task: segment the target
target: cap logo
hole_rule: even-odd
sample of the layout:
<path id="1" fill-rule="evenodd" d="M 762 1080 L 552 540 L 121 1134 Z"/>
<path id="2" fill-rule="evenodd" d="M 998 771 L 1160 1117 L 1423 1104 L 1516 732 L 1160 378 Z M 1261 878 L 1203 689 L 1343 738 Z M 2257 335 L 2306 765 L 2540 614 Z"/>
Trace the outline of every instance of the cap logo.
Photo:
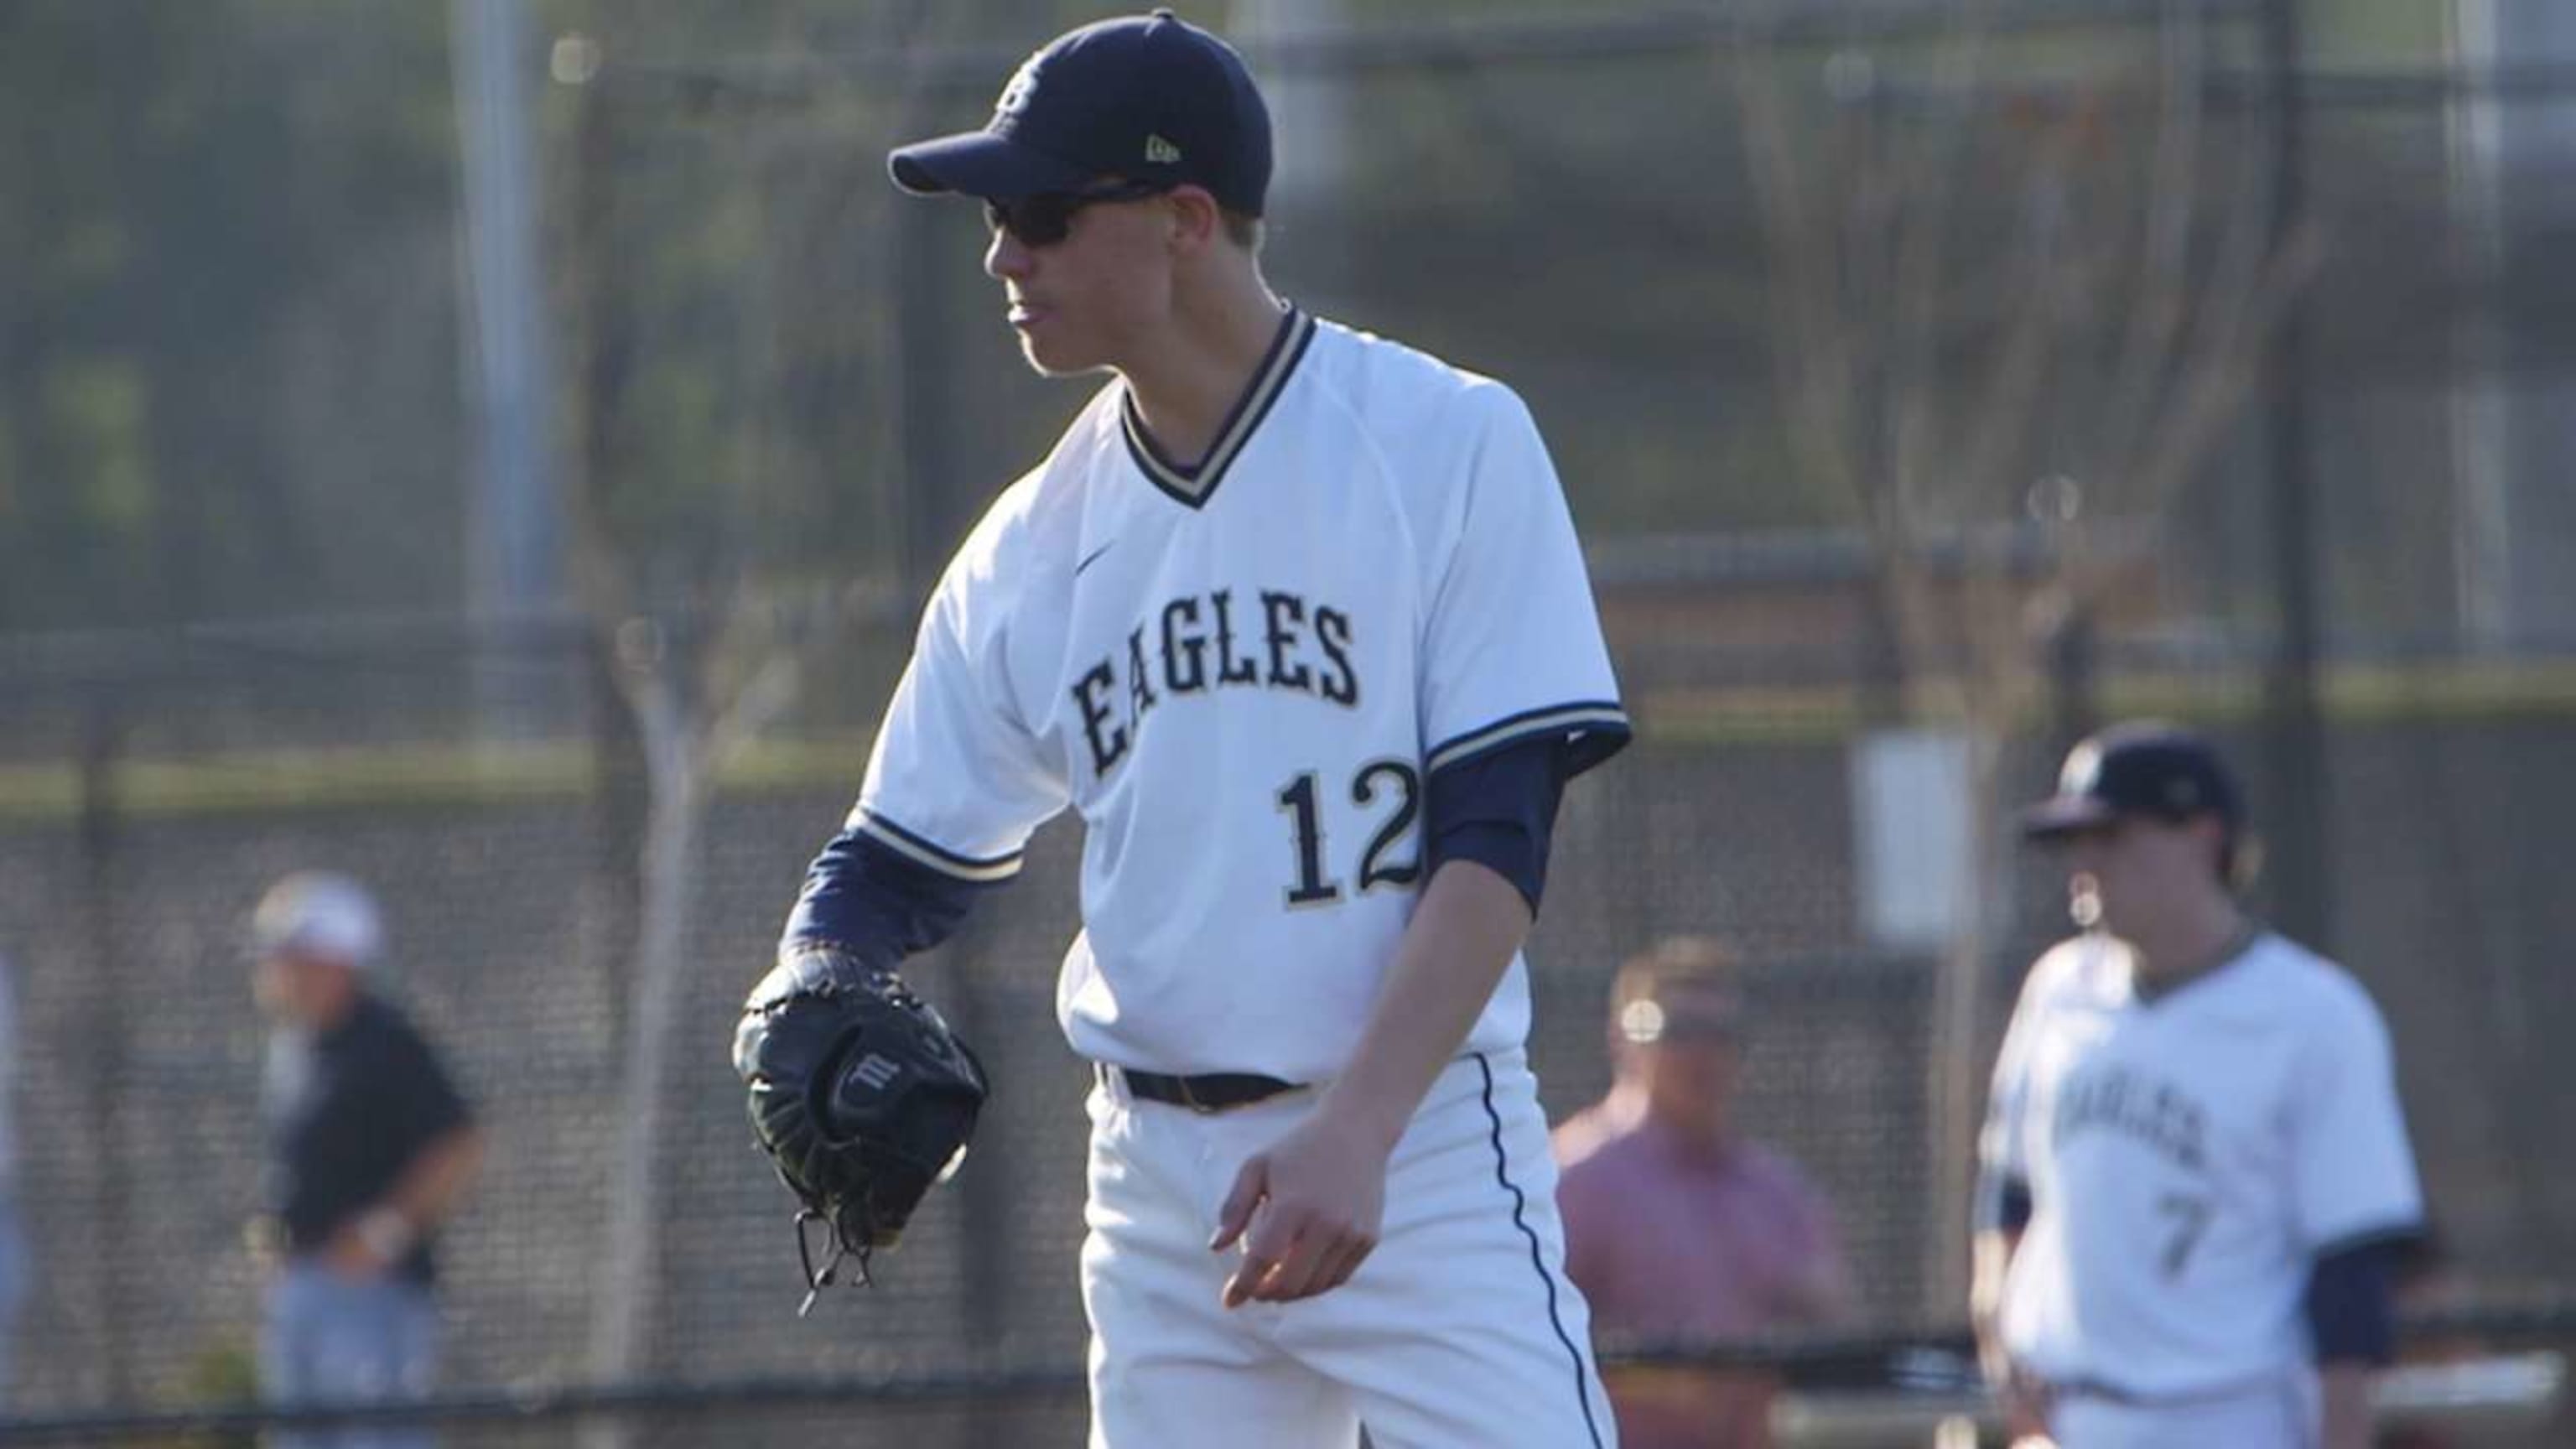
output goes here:
<path id="1" fill-rule="evenodd" d="M 1149 134 L 1146 138 L 1144 148 L 1144 159 L 1147 163 L 1167 165 L 1176 164 L 1182 160 L 1182 152 L 1174 143 L 1158 134 Z"/>
<path id="2" fill-rule="evenodd" d="M 2094 792 L 2099 778 L 2102 754 L 2097 744 L 2087 742 L 2078 746 L 2065 761 L 2059 781 L 2060 793 L 2067 796 L 2089 796 Z"/>
<path id="3" fill-rule="evenodd" d="M 1036 79 L 1038 57 L 1032 55 L 1011 77 L 996 103 L 996 115 L 1016 115 L 1025 109 Z"/>

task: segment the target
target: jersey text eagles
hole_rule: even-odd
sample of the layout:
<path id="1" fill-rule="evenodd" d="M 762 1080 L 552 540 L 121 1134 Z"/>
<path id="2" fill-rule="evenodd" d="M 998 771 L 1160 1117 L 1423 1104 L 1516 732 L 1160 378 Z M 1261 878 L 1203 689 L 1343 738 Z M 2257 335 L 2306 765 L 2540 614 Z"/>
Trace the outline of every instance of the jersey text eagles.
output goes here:
<path id="1" fill-rule="evenodd" d="M 2205 1114 L 2200 1105 L 2174 1086 L 2117 1066 L 2072 1076 L 2060 1090 L 2053 1115 L 2052 1144 L 2059 1149 L 2080 1132 L 2093 1128 L 2110 1128 L 2151 1147 L 2182 1168 L 2196 1173 L 2206 1167 Z"/>
<path id="2" fill-rule="evenodd" d="M 1127 635 L 1125 651 L 1105 656 L 1078 677 L 1071 690 L 1082 721 L 1095 777 L 1104 777 L 1124 759 L 1145 718 L 1164 701 L 1227 688 L 1254 687 L 1306 692 L 1343 707 L 1356 707 L 1361 683 L 1351 660 L 1351 622 L 1346 612 L 1328 605 L 1310 606 L 1298 593 L 1264 589 L 1239 598 L 1232 588 L 1170 600 L 1159 609 L 1154 622 L 1141 622 Z"/>

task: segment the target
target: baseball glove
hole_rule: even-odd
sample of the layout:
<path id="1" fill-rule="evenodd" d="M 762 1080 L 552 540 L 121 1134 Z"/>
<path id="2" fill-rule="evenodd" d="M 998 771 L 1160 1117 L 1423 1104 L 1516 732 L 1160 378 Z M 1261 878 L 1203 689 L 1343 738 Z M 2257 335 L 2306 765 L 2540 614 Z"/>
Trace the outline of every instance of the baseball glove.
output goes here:
<path id="1" fill-rule="evenodd" d="M 988 1086 L 980 1062 L 894 971 L 869 966 L 837 947 L 794 947 L 749 995 L 737 1030 L 732 1059 L 749 1092 L 749 1113 L 756 1140 L 802 1205 L 795 1222 L 799 1254 L 808 1289 L 801 1317 L 847 1255 L 856 1255 L 863 1285 L 872 1251 L 894 1245 L 921 1198 L 962 1163 Z M 808 1222 L 822 1223 L 832 1252 L 819 1273 L 808 1245 Z"/>

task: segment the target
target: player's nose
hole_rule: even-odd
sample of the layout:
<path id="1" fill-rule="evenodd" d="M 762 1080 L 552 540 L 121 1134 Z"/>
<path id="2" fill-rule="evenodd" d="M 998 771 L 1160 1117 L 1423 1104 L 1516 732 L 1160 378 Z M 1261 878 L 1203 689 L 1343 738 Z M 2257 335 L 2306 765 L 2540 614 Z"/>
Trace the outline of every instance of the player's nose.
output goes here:
<path id="1" fill-rule="evenodd" d="M 1006 228 L 995 227 L 984 257 L 984 269 L 988 275 L 1000 280 L 1014 280 L 1027 275 L 1031 258 L 1030 250 Z"/>

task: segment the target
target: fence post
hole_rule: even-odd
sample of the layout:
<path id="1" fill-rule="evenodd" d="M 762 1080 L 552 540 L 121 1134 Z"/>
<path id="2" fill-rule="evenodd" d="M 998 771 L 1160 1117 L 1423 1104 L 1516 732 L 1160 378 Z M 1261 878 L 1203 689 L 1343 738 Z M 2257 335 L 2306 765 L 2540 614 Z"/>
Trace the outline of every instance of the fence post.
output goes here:
<path id="1" fill-rule="evenodd" d="M 77 771 L 82 953 L 87 959 L 83 988 L 88 1094 L 100 1113 L 83 1228 L 93 1244 L 89 1253 L 47 1255 L 58 1272 L 76 1260 L 86 1265 L 90 1311 L 97 1315 L 98 1350 L 91 1360 L 99 1380 L 93 1388 L 108 1402 L 127 1403 L 136 1399 L 134 1325 L 149 1318 L 148 1307 L 126 1302 L 122 1252 L 134 1242 L 129 1207 L 135 1187 L 120 1110 L 132 1090 L 128 1008 L 116 874 L 121 840 L 117 779 L 125 732 L 120 702 L 111 689 L 91 698 L 83 725 Z"/>
<path id="2" fill-rule="evenodd" d="M 2264 786 L 2271 802 L 2265 827 L 2275 846 L 2267 855 L 2273 917 L 2286 931 L 2322 951 L 2332 952 L 2332 912 L 2324 821 L 2324 736 L 2318 693 L 2320 631 L 2312 468 L 2307 409 L 2310 349 L 2303 297 L 2288 298 L 2265 370 L 2271 536 L 2278 632 L 2265 686 Z M 2264 13 L 2263 33 L 2273 126 L 2272 249 L 2285 251 L 2305 219 L 2305 135 L 2299 0 L 2270 0 Z"/>

